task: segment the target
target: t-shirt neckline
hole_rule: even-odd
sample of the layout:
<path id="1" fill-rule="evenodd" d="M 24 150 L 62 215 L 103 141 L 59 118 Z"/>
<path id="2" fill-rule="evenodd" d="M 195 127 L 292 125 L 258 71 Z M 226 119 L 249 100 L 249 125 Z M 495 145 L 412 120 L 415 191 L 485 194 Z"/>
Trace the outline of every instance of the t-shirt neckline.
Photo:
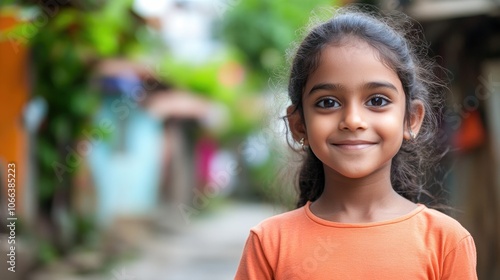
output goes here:
<path id="1" fill-rule="evenodd" d="M 422 204 L 417 204 L 418 206 L 410 212 L 399 217 L 387 220 L 375 222 L 365 223 L 346 223 L 329 221 L 319 217 L 314 214 L 310 209 L 311 201 L 308 201 L 304 207 L 303 207 L 308 218 L 317 223 L 322 225 L 331 227 L 348 228 L 362 228 L 380 226 L 398 223 L 409 219 L 413 217 L 428 207 Z"/>

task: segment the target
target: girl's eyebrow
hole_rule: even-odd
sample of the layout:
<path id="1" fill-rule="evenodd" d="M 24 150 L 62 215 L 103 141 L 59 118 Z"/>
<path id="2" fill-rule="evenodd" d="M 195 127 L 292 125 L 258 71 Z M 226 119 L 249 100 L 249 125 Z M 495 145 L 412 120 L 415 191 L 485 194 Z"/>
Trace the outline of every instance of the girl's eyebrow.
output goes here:
<path id="1" fill-rule="evenodd" d="M 327 83 L 320 83 L 315 85 L 314 85 L 310 91 L 309 90 L 309 95 L 316 91 L 321 90 L 336 91 L 344 89 L 344 87 L 343 86 L 339 84 Z"/>
<path id="2" fill-rule="evenodd" d="M 398 92 L 398 89 L 392 83 L 384 81 L 375 81 L 373 82 L 369 82 L 364 85 L 365 90 L 366 89 L 373 90 L 373 89 L 386 88 L 396 92 Z"/>

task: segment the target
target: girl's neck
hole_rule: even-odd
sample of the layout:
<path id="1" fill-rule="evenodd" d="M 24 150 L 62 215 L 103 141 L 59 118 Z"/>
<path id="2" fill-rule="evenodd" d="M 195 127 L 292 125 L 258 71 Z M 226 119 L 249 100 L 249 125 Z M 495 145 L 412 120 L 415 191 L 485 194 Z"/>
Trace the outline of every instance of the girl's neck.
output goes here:
<path id="1" fill-rule="evenodd" d="M 325 185 L 323 193 L 311 206 L 311 210 L 320 217 L 330 220 L 342 222 L 372 222 L 396 217 L 406 213 L 414 209 L 416 205 L 399 195 L 392 187 L 390 180 L 390 164 L 363 178 L 348 178 L 326 167 L 325 168 Z"/>

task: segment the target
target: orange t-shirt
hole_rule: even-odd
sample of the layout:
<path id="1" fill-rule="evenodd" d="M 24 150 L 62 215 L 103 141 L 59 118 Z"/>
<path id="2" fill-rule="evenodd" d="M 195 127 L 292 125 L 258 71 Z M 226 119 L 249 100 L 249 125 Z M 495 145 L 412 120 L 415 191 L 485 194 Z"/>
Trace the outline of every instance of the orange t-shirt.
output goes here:
<path id="1" fill-rule="evenodd" d="M 476 268 L 476 251 L 473 237 L 455 220 L 446 215 L 422 205 L 402 217 L 380 222 L 354 224 L 331 222 L 315 216 L 309 209 L 310 202 L 304 207 L 267 219 L 252 229 L 248 238 L 235 279 L 239 280 L 294 279 L 312 279 L 316 280 L 329 279 L 377 279 L 384 280 L 449 279 L 453 280 L 470 279 L 477 279 Z"/>

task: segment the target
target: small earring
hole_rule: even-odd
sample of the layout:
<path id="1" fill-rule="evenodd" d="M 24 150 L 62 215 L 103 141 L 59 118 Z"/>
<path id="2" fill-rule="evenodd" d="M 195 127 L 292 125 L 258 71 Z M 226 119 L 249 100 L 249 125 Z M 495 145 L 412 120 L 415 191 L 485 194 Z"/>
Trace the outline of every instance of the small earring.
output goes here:
<path id="1" fill-rule="evenodd" d="M 413 131 L 410 129 L 409 132 L 411 140 L 414 140 L 415 139 L 415 135 Z"/>
<path id="2" fill-rule="evenodd" d="M 304 144 L 305 139 L 303 138 L 302 137 L 299 141 L 299 143 L 301 146 L 302 150 L 306 151 L 308 147 L 308 146 Z"/>

